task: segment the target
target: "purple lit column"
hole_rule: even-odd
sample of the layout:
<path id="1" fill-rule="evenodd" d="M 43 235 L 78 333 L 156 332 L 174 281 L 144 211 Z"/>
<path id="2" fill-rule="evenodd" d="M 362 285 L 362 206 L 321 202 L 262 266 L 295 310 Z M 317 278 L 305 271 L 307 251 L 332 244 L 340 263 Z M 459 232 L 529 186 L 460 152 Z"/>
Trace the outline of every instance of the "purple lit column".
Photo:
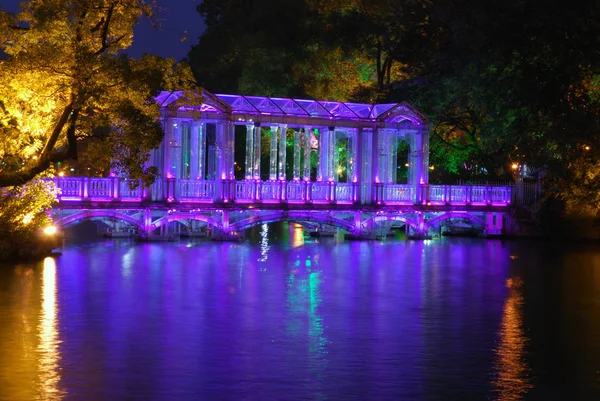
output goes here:
<path id="1" fill-rule="evenodd" d="M 253 178 L 254 172 L 254 145 L 253 147 L 254 141 L 254 125 L 246 125 L 246 143 L 245 166 L 245 179 L 249 180 Z"/>
<path id="2" fill-rule="evenodd" d="M 363 159 L 363 141 L 364 137 L 362 128 L 358 128 L 352 137 L 352 141 L 354 142 L 353 149 L 353 164 L 354 164 L 352 180 L 355 190 L 354 203 L 362 203 L 362 185 L 363 187 L 362 173 L 364 160 Z"/>
<path id="3" fill-rule="evenodd" d="M 278 135 L 277 128 L 278 127 L 274 126 L 269 128 L 270 142 L 270 163 L 269 180 L 277 180 L 277 167 L 278 139 Z"/>
<path id="4" fill-rule="evenodd" d="M 370 203 L 375 203 L 377 200 L 377 193 L 380 180 L 379 163 L 380 144 L 379 135 L 379 128 L 374 127 L 372 131 L 371 142 L 371 153 L 370 157 L 371 171 L 371 196 Z"/>
<path id="5" fill-rule="evenodd" d="M 163 141 L 163 148 L 164 152 L 163 161 L 162 171 L 165 178 L 172 178 L 171 165 L 171 145 L 174 141 L 174 128 L 175 122 L 171 119 L 165 119 L 165 135 Z"/>
<path id="6" fill-rule="evenodd" d="M 226 123 L 227 122 L 223 121 L 216 124 L 216 156 L 217 161 L 216 163 L 217 169 L 216 180 L 222 180 L 227 178 L 227 137 L 228 135 Z"/>
<path id="7" fill-rule="evenodd" d="M 327 180 L 327 152 L 328 148 L 327 143 L 328 131 L 323 128 L 319 129 L 318 153 L 318 157 L 319 163 L 318 168 L 317 181 L 322 181 Z"/>
<path id="8" fill-rule="evenodd" d="M 177 179 L 181 178 L 181 169 L 178 167 L 181 166 L 181 122 L 177 118 L 172 125 L 172 138 L 169 144 L 170 146 L 170 170 L 169 170 L 171 177 L 177 178 Z"/>
<path id="9" fill-rule="evenodd" d="M 205 156 L 206 154 L 206 123 L 202 123 L 197 126 L 197 162 L 197 178 L 201 180 L 205 180 L 206 176 Z"/>
<path id="10" fill-rule="evenodd" d="M 327 164 L 327 181 L 334 181 L 336 176 L 337 176 L 336 172 L 337 168 L 336 161 L 336 136 L 335 127 L 328 127 L 328 146 L 327 159 L 328 157 Z"/>
<path id="11" fill-rule="evenodd" d="M 299 129 L 294 129 L 294 141 L 293 164 L 293 181 L 300 181 L 301 162 L 302 144 L 302 135 Z"/>
<path id="12" fill-rule="evenodd" d="M 310 164 L 312 147 L 311 146 L 311 128 L 305 127 L 303 133 L 303 144 L 304 150 L 303 179 L 306 181 L 310 181 L 311 171 L 311 166 Z"/>
<path id="13" fill-rule="evenodd" d="M 286 180 L 286 137 L 287 125 L 284 124 L 279 127 L 279 159 L 278 167 L 279 173 L 279 180 L 283 181 Z"/>
<path id="14" fill-rule="evenodd" d="M 422 186 L 428 184 L 428 133 L 427 129 L 417 129 L 410 134 L 410 146 L 409 159 L 408 180 L 408 184 L 415 186 L 415 196 L 414 203 L 421 203 L 423 199 L 423 195 L 421 193 Z"/>
<path id="15" fill-rule="evenodd" d="M 390 137 L 390 142 L 391 150 L 390 148 L 391 168 L 391 174 L 390 181 L 393 185 L 397 183 L 397 168 L 398 170 L 397 159 L 398 137 L 396 132 Z"/>
<path id="16" fill-rule="evenodd" d="M 216 161 L 216 175 L 215 179 L 216 185 L 215 201 L 226 201 L 225 181 L 227 178 L 227 139 L 228 133 L 226 121 L 221 121 L 216 123 L 215 153 Z"/>
<path id="17" fill-rule="evenodd" d="M 189 159 L 190 167 L 190 179 L 198 179 L 199 176 L 198 171 L 199 151 L 198 153 L 199 145 L 199 137 L 198 133 L 199 129 L 199 123 L 193 122 L 191 126 L 190 149 L 190 161 Z"/>
<path id="18" fill-rule="evenodd" d="M 261 130 L 260 123 L 256 122 L 254 126 L 253 154 L 253 178 L 256 180 L 260 180 L 260 172 L 261 150 Z"/>

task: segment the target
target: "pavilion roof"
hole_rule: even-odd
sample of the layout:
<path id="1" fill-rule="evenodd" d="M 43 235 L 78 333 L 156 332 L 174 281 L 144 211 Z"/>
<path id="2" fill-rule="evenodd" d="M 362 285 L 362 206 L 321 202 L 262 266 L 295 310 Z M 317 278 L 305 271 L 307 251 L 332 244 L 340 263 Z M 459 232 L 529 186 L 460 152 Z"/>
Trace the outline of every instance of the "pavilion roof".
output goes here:
<path id="1" fill-rule="evenodd" d="M 428 124 L 428 120 L 419 112 L 407 103 L 368 104 L 345 102 L 269 97 L 225 94 L 213 94 L 203 89 L 200 94 L 203 100 L 199 111 L 227 116 L 231 115 L 234 120 L 237 115 L 252 115 L 257 117 L 256 121 L 260 120 L 259 116 L 275 116 L 338 121 L 342 120 L 353 121 L 394 123 L 408 120 L 415 125 L 419 126 Z M 164 91 L 154 98 L 161 107 L 166 107 L 181 99 L 183 95 L 182 91 L 168 92 Z M 198 107 L 189 107 L 182 103 L 177 109 L 181 111 L 192 110 L 198 111 Z"/>

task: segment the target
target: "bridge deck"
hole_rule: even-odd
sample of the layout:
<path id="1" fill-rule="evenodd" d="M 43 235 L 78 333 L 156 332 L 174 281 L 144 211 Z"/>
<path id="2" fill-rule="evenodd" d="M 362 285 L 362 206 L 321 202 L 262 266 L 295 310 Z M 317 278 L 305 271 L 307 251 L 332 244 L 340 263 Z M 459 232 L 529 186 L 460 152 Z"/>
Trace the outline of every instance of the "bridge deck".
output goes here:
<path id="1" fill-rule="evenodd" d="M 417 186 L 401 184 L 368 184 L 298 181 L 235 181 L 181 180 L 169 179 L 159 180 L 149 188 L 139 187 L 131 189 L 128 181 L 117 178 L 62 177 L 53 179 L 60 191 L 58 198 L 61 205 L 77 208 L 136 208 L 140 207 L 159 208 L 171 207 L 175 204 L 182 208 L 223 208 L 300 209 L 347 210 L 392 208 L 397 209 L 456 210 L 477 210 L 504 209 L 511 204 L 511 186 L 455 185 L 425 185 Z M 368 191 L 374 191 L 373 201 L 367 203 L 360 197 Z"/>

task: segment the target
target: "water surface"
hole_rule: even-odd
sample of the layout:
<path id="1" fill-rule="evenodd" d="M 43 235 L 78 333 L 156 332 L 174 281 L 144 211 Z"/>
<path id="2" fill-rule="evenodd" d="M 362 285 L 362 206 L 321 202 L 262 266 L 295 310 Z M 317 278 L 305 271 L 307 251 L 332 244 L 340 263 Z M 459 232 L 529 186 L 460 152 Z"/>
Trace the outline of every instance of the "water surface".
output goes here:
<path id="1" fill-rule="evenodd" d="M 246 243 L 189 242 L 140 244 L 127 241 L 106 241 L 66 246 L 61 257 L 29 265 L 6 266 L 0 270 L 0 400 L 192 400 L 600 400 L 600 251 L 597 246 L 568 246 L 552 243 L 447 238 L 431 241 L 344 242 L 333 239 L 317 241 L 304 238 L 300 229 L 285 225 L 262 226 Z"/>

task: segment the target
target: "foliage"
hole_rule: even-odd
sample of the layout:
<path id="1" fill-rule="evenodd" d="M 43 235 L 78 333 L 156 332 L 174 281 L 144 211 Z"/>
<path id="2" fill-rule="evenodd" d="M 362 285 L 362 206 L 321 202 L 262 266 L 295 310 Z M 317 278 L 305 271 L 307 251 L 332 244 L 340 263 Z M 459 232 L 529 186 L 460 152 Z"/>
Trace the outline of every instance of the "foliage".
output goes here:
<path id="1" fill-rule="evenodd" d="M 56 200 L 56 190 L 52 182 L 36 179 L 23 186 L 6 188 L 0 198 L 0 261 L 22 255 L 33 256 L 42 241 L 43 235 L 40 228 L 52 224 L 51 220 L 45 212 Z"/>
<path id="2" fill-rule="evenodd" d="M 198 44 L 193 46 L 188 56 L 194 75 L 200 85 L 214 92 L 235 93 L 270 96 L 290 96 L 299 94 L 298 85 L 291 74 L 291 67 L 295 61 L 305 56 L 302 46 L 304 40 L 311 35 L 304 22 L 311 19 L 310 12 L 302 0 L 280 0 L 276 2 L 265 0 L 204 0 L 197 8 L 207 27 Z"/>
<path id="3" fill-rule="evenodd" d="M 151 182 L 157 172 L 143 167 L 150 150 L 160 144 L 164 133 L 158 121 L 159 110 L 152 97 L 161 89 L 189 88 L 193 78 L 185 65 L 175 65 L 173 60 L 146 55 L 137 60 L 131 59 L 123 52 L 132 42 L 134 25 L 142 18 L 154 18 L 156 9 L 154 1 L 132 0 L 84 0 L 78 1 L 56 0 L 22 1 L 20 14 L 10 15 L 0 10 L 0 49 L 8 56 L 0 65 L 0 187 L 23 184 L 49 168 L 52 163 L 78 158 L 77 143 L 84 138 L 94 138 L 101 147 L 97 150 L 110 159 L 110 167 L 133 178 Z"/>
<path id="4" fill-rule="evenodd" d="M 408 0 L 393 2 L 382 0 L 285 0 L 278 2 L 263 0 L 205 0 L 199 8 L 209 29 L 189 55 L 197 78 L 202 82 L 230 92 L 252 93 L 258 95 L 303 96 L 325 99 L 364 101 L 407 101 L 426 114 L 433 123 L 430 145 L 436 180 L 451 182 L 457 178 L 504 180 L 512 177 L 512 163 L 548 170 L 552 183 L 548 188 L 572 210 L 589 207 L 597 211 L 598 177 L 593 173 L 600 158 L 600 66 L 600 5 L 588 3 L 550 3 L 539 0 L 476 2 L 465 0 L 438 2 L 427 0 Z M 284 20 L 284 24 L 275 26 L 272 22 Z"/>

